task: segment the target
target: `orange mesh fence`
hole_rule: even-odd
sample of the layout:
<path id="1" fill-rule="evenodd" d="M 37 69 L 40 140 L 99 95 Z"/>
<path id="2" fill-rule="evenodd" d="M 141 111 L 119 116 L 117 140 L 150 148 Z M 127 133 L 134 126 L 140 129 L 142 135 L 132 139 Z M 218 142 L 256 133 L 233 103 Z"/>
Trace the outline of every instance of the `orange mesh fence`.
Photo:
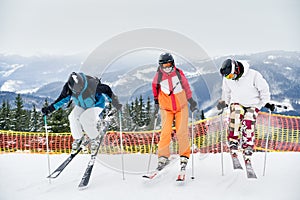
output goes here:
<path id="1" fill-rule="evenodd" d="M 225 113 L 224 115 L 201 120 L 194 123 L 194 141 L 193 143 L 195 150 L 204 153 L 216 153 L 221 152 L 221 144 L 223 140 L 224 151 L 228 151 L 226 143 L 228 122 L 228 117 Z M 271 115 L 271 124 L 269 130 L 268 147 L 268 151 L 300 151 L 299 136 L 299 125 L 300 117 L 277 115 Z M 46 153 L 46 133 L 26 132 L 4 131 L 0 131 L 0 153 L 13 152 Z M 151 144 L 153 131 L 145 131 L 143 132 L 123 132 L 122 135 L 124 152 L 129 153 L 149 153 L 151 150 Z M 49 133 L 49 145 L 50 153 L 70 153 L 73 140 L 70 133 Z M 256 151 L 265 151 L 266 144 L 268 133 L 268 120 L 269 114 L 265 113 L 260 113 L 257 120 L 255 136 L 255 145 Z M 115 154 L 120 153 L 120 133 L 117 131 L 111 131 L 106 133 L 100 148 L 100 153 L 111 154 Z M 178 153 L 178 147 L 175 129 L 173 129 L 170 147 L 172 153 Z M 158 143 L 160 138 L 160 130 L 155 130 L 154 135 L 154 145 L 151 152 L 156 153 Z M 192 127 L 189 123 L 189 131 L 191 137 Z"/>

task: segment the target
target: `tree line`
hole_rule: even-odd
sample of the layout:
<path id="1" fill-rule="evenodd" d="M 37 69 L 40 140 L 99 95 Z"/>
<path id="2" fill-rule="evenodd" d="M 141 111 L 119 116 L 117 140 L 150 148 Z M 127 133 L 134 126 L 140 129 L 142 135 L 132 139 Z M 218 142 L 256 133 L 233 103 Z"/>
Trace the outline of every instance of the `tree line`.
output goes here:
<path id="1" fill-rule="evenodd" d="M 36 105 L 33 104 L 32 109 L 28 110 L 24 109 L 24 103 L 22 98 L 20 94 L 15 97 L 14 106 L 11 106 L 7 100 L 2 102 L 2 105 L 0 111 L 0 130 L 7 130 L 27 132 L 44 132 L 44 118 L 41 112 L 37 110 Z M 153 128 L 154 110 L 149 96 L 145 102 L 142 96 L 136 98 L 131 102 L 127 103 L 123 105 L 121 118 L 118 112 L 113 112 L 114 114 L 110 117 L 108 130 L 119 130 L 119 120 L 122 119 L 122 127 L 123 131 L 135 131 L 152 130 Z M 71 104 L 67 106 L 53 112 L 46 118 L 48 127 L 50 132 L 58 133 L 65 132 L 70 132 L 68 116 L 73 109 L 73 105 Z M 106 111 L 99 117 L 106 118 L 109 112 L 115 109 L 110 105 Z M 44 107 L 49 105 L 48 101 L 49 100 L 45 99 L 43 106 Z M 204 118 L 203 110 L 201 118 Z"/>

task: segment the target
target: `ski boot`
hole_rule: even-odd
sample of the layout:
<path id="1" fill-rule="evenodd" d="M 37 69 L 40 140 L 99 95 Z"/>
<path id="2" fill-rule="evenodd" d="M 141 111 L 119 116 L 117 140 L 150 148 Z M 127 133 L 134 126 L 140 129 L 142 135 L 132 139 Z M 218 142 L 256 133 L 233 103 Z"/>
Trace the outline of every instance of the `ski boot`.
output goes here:
<path id="1" fill-rule="evenodd" d="M 244 155 L 244 159 L 246 164 L 251 162 L 251 157 L 253 153 L 253 148 L 250 146 L 249 146 L 245 148 L 243 153 Z"/>
<path id="2" fill-rule="evenodd" d="M 168 164 L 169 164 L 169 159 L 167 157 L 163 156 L 162 156 L 158 158 L 158 165 L 156 169 L 156 170 L 160 171 L 161 170 Z"/>
<path id="3" fill-rule="evenodd" d="M 100 147 L 100 140 L 99 136 L 97 137 L 96 138 L 91 140 L 91 143 L 90 148 L 91 154 L 92 156 L 96 156 Z"/>
<path id="4" fill-rule="evenodd" d="M 229 141 L 229 145 L 230 153 L 231 153 L 233 157 L 237 157 L 238 147 L 238 142 L 236 141 Z"/>
<path id="5" fill-rule="evenodd" d="M 180 159 L 180 169 L 181 171 L 185 171 L 186 169 L 187 164 L 188 162 L 188 158 L 184 156 L 181 156 Z"/>
<path id="6" fill-rule="evenodd" d="M 82 137 L 78 139 L 74 139 L 73 143 L 72 144 L 72 149 L 71 154 L 77 153 L 75 152 L 79 149 L 84 137 Z"/>

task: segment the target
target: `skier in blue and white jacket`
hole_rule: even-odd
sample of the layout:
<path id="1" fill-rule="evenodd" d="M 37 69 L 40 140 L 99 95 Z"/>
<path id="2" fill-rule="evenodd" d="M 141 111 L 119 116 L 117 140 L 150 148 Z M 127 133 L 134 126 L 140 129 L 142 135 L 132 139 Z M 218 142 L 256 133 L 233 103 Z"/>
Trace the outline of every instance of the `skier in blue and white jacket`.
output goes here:
<path id="1" fill-rule="evenodd" d="M 68 102 L 72 99 L 75 105 L 68 118 L 69 118 L 71 132 L 74 140 L 72 146 L 72 154 L 80 147 L 84 136 L 83 132 L 85 132 L 91 140 L 91 153 L 96 154 L 99 148 L 100 144 L 99 131 L 98 133 L 97 124 L 99 120 L 99 116 L 109 103 L 111 102 L 114 107 L 118 110 L 121 110 L 122 106 L 119 102 L 117 96 L 114 94 L 109 86 L 101 83 L 101 82 L 98 78 L 80 73 L 72 72 L 69 77 L 68 81 L 64 85 L 62 91 L 60 95 L 53 103 L 46 107 L 42 108 L 42 112 L 45 116 L 58 109 Z"/>

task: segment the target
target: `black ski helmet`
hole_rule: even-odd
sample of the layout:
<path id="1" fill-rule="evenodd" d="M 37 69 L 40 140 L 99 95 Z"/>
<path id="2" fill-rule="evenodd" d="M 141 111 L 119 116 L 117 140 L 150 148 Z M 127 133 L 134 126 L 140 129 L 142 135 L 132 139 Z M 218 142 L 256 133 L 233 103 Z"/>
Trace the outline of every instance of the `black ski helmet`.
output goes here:
<path id="1" fill-rule="evenodd" d="M 73 72 L 72 72 L 69 77 L 68 82 L 68 86 L 74 94 L 78 94 L 83 90 L 85 83 L 83 75 L 79 73 Z"/>
<path id="2" fill-rule="evenodd" d="M 242 63 L 233 59 L 228 59 L 224 61 L 221 68 L 220 67 L 220 72 L 222 76 L 228 78 L 226 77 L 230 74 L 235 75 L 229 79 L 236 80 L 237 80 L 243 75 L 244 71 L 244 67 Z"/>
<path id="3" fill-rule="evenodd" d="M 159 58 L 159 64 L 161 65 L 167 63 L 172 63 L 172 65 L 174 64 L 174 60 L 173 56 L 169 53 L 162 53 Z"/>

